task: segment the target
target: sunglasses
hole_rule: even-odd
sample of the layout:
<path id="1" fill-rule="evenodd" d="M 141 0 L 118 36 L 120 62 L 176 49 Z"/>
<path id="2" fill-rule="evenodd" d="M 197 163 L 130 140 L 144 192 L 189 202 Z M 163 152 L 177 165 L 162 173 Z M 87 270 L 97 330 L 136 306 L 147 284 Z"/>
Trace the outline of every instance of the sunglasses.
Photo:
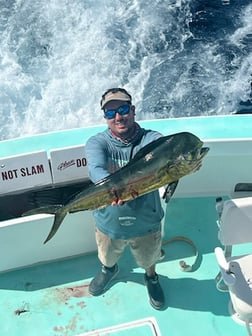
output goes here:
<path id="1" fill-rule="evenodd" d="M 125 115 L 129 114 L 131 107 L 130 105 L 123 105 L 117 108 L 118 109 L 113 109 L 105 110 L 104 113 L 104 117 L 107 119 L 114 119 L 116 115 L 117 112 L 120 115 Z"/>

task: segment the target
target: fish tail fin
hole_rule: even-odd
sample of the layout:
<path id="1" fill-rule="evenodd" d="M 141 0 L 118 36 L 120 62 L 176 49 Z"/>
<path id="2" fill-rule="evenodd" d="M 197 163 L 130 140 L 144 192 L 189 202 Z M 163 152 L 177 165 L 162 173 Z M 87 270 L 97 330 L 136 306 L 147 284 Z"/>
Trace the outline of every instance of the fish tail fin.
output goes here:
<path id="1" fill-rule="evenodd" d="M 66 211 L 61 207 L 56 211 L 53 224 L 51 229 L 44 243 L 45 244 L 55 235 L 60 226 L 68 212 Z"/>

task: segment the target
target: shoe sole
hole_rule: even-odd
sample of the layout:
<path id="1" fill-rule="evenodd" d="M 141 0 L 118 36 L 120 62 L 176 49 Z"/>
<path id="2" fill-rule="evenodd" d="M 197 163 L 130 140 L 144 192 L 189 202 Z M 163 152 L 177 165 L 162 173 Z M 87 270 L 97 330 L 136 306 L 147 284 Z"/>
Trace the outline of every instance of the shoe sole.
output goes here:
<path id="1" fill-rule="evenodd" d="M 161 310 L 164 309 L 165 305 L 166 304 L 164 304 L 160 306 L 155 305 L 151 299 L 149 299 L 149 301 L 152 307 L 157 310 Z"/>

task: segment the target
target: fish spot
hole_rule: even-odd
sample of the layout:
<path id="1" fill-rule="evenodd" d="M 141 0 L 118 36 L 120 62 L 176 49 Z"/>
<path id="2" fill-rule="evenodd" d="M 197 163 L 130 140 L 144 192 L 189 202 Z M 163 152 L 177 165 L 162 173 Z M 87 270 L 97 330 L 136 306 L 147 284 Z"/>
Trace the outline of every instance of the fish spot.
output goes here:
<path id="1" fill-rule="evenodd" d="M 153 158 L 153 154 L 151 153 L 147 153 L 149 154 L 145 155 L 145 161 L 147 162 Z"/>

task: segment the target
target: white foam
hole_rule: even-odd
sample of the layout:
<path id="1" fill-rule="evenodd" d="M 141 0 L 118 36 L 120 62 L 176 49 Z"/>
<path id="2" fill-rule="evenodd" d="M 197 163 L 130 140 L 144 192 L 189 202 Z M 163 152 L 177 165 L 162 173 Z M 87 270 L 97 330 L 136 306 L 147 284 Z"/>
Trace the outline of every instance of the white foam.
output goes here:
<path id="1" fill-rule="evenodd" d="M 0 116 L 1 140 L 31 134 L 104 123 L 99 104 L 100 96 L 107 88 L 115 86 L 124 86 L 133 94 L 138 119 L 157 118 L 156 111 L 160 107 L 162 117 L 172 116 L 182 110 L 181 106 L 192 106 L 184 115 L 193 113 L 194 105 L 186 102 L 193 94 L 195 107 L 214 97 L 212 105 L 203 105 L 202 114 L 230 112 L 238 98 L 246 98 L 248 94 L 248 85 L 245 89 L 251 69 L 251 55 L 237 60 L 237 72 L 235 80 L 233 74 L 225 74 L 225 64 L 219 56 L 212 54 L 217 44 L 208 44 L 203 48 L 190 54 L 184 54 L 184 45 L 191 35 L 188 23 L 190 19 L 190 7 L 188 1 L 178 0 L 171 1 L 168 6 L 166 2 L 133 0 L 129 1 L 104 1 L 58 0 L 43 2 L 31 0 L 18 1 L 13 4 L 6 2 L 6 8 L 1 8 L 4 19 L 0 29 Z M 197 95 L 189 84 L 190 74 L 189 69 L 199 57 L 202 61 L 201 65 L 205 72 L 198 84 L 212 96 Z M 240 27 L 241 31 L 237 30 L 236 34 L 245 34 L 249 29 L 251 10 L 247 9 Z M 230 38 L 235 44 L 239 39 L 235 34 Z M 165 97 L 156 101 L 161 90 Z"/>

